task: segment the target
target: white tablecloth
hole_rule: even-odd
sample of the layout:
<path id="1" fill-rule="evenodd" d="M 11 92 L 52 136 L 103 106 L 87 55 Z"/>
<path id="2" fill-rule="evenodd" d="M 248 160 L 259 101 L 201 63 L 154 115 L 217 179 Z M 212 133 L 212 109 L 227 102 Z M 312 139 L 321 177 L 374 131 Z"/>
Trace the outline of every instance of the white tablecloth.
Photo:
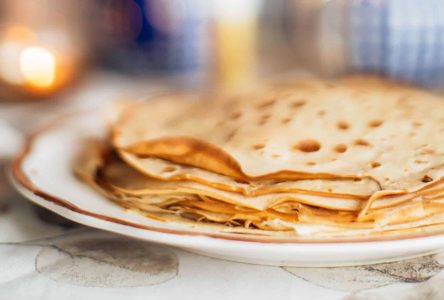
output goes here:
<path id="1" fill-rule="evenodd" d="M 115 300 L 128 299 L 256 299 L 348 299 L 361 300 L 386 299 L 409 300 L 433 300 L 444 299 L 444 255 L 434 255 L 402 262 L 358 267 L 330 268 L 289 268 L 251 265 L 220 260 L 197 255 L 173 248 L 129 239 L 75 224 L 31 204 L 11 189 L 4 176 L 0 178 L 0 300 L 40 299 L 44 300 L 97 299 Z M 19 131 L 27 131 L 44 119 L 51 118 L 63 111 L 81 107 L 96 106 L 115 96 L 131 93 L 136 94 L 144 85 L 126 81 L 118 77 L 106 75 L 94 77 L 67 99 L 56 103 L 0 105 L 0 154 L 1 168 L 7 167 L 7 156 L 15 152 L 20 143 Z M 13 126 L 8 127 L 6 121 Z"/>

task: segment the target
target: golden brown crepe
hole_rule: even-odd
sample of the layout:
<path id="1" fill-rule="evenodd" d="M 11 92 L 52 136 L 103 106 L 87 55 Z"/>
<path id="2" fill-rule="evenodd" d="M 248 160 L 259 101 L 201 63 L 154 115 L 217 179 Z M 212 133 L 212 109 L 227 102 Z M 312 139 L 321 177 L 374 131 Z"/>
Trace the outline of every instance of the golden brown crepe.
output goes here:
<path id="1" fill-rule="evenodd" d="M 371 177 L 377 180 L 384 189 L 398 190 L 419 188 L 442 176 L 444 146 L 441 141 L 444 135 L 443 102 L 439 96 L 412 88 L 388 83 L 372 78 L 365 78 L 335 82 L 326 82 L 315 80 L 301 80 L 284 87 L 266 83 L 249 92 L 226 98 L 203 96 L 184 100 L 179 96 L 163 97 L 135 105 L 125 111 L 113 128 L 113 145 L 120 151 L 143 157 L 155 157 L 237 178 L 306 178 Z M 404 151 L 395 151 L 401 146 Z"/>
<path id="2" fill-rule="evenodd" d="M 218 231 L 278 236 L 299 235 L 310 235 L 322 237 L 394 234 L 400 232 L 421 231 L 442 226 L 444 220 L 444 101 L 436 94 L 371 77 L 355 77 L 336 81 L 324 81 L 313 79 L 300 79 L 265 83 L 250 90 L 233 95 L 211 95 L 177 94 L 131 105 L 125 105 L 118 111 L 116 120 L 111 126 L 111 136 L 105 142 L 93 143 L 74 167 L 79 177 L 122 206 L 159 220 L 211 227 Z"/>

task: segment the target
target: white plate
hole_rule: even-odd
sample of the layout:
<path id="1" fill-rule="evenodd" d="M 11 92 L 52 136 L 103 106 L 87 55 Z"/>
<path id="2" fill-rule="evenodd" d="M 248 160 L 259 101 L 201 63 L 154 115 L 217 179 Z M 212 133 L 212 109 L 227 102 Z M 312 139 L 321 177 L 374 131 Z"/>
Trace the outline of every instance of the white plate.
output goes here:
<path id="1" fill-rule="evenodd" d="M 304 238 L 274 238 L 251 235 L 220 233 L 211 233 L 202 228 L 198 229 L 183 224 L 167 223 L 149 219 L 127 211 L 102 196 L 75 178 L 72 172 L 72 162 L 84 140 L 92 136 L 103 136 L 106 131 L 102 117 L 97 111 L 68 116 L 33 135 L 27 142 L 24 149 L 14 162 L 12 170 L 12 180 L 17 189 L 31 201 L 75 222 L 139 239 L 171 245 L 209 256 L 248 263 L 293 266 L 337 266 L 366 264 L 393 261 L 437 252 L 444 247 L 444 232 L 431 232 L 420 234 L 387 238 L 383 240 L 366 239 L 317 241 Z"/>

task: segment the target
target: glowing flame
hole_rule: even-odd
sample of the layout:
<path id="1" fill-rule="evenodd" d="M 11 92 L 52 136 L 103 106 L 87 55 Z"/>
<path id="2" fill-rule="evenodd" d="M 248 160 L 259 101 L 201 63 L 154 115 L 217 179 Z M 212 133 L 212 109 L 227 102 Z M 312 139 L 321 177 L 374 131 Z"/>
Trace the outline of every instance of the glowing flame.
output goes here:
<path id="1" fill-rule="evenodd" d="M 34 47 L 28 47 L 22 50 L 20 54 L 19 60 L 20 70 L 24 79 L 26 83 L 34 87 L 39 88 L 47 88 L 51 86 L 54 82 L 55 78 L 56 66 L 56 59 L 53 53 L 47 49 L 40 47 L 32 46 Z"/>

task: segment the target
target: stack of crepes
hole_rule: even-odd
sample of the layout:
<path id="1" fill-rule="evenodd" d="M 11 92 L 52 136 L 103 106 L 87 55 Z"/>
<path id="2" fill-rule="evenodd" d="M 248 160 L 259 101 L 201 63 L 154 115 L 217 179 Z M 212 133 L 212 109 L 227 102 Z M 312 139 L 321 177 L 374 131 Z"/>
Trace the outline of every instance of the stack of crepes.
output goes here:
<path id="1" fill-rule="evenodd" d="M 110 138 L 91 151 L 85 152 L 80 164 L 76 164 L 77 174 L 121 205 L 155 219 L 172 222 L 185 222 L 194 226 L 209 226 L 218 231 L 267 235 L 362 236 L 435 230 L 444 223 L 444 100 L 437 94 L 371 77 L 351 77 L 342 80 L 328 81 L 313 79 L 301 79 L 267 82 L 252 89 L 232 95 L 180 94 L 161 96 L 122 108 L 111 128 Z"/>

